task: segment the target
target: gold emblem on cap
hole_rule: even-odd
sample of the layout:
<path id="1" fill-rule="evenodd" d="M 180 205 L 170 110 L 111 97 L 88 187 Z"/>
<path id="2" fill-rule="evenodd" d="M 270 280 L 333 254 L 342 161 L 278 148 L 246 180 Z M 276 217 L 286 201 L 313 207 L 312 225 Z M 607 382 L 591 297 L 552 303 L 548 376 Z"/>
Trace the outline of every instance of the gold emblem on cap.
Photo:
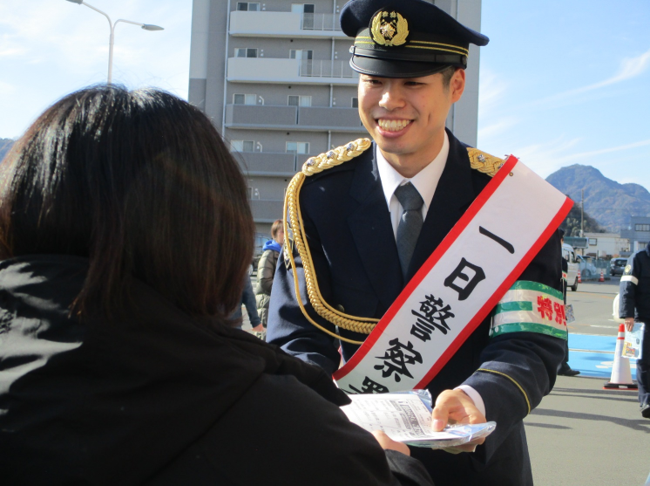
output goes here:
<path id="1" fill-rule="evenodd" d="M 405 44 L 407 38 L 409 34 L 407 19 L 397 12 L 380 11 L 372 19 L 371 31 L 374 42 L 383 46 L 399 46 Z"/>

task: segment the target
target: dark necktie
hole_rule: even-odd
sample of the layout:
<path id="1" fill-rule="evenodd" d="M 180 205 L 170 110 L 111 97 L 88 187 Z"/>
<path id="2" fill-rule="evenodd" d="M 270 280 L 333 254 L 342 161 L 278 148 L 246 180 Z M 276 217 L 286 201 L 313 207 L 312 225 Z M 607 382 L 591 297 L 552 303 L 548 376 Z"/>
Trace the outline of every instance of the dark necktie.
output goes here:
<path id="1" fill-rule="evenodd" d="M 398 253 L 405 282 L 410 261 L 423 223 L 421 211 L 423 200 L 416 188 L 409 182 L 396 189 L 394 193 L 404 210 L 397 229 L 397 236 L 396 238 Z"/>

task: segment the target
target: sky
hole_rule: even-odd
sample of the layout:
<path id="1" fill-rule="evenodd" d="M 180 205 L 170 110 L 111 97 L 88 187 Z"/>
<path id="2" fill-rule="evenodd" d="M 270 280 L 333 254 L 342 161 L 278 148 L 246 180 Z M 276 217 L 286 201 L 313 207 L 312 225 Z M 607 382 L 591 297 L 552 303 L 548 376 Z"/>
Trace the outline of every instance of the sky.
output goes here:
<path id="1" fill-rule="evenodd" d="M 480 63 L 478 148 L 495 155 L 513 154 L 543 178 L 563 167 L 575 164 L 590 165 L 598 169 L 607 177 L 621 183 L 637 182 L 650 191 L 650 0 L 546 0 L 542 2 L 521 0 L 483 0 L 481 31 L 490 37 L 490 43 L 482 49 Z"/>
<path id="2" fill-rule="evenodd" d="M 490 43 L 481 49 L 479 99 L 479 131 L 477 147 L 494 155 L 514 154 L 544 178 L 562 167 L 578 164 L 595 166 L 607 177 L 621 183 L 636 182 L 650 190 L 650 0 L 547 0 L 543 2 L 515 0 L 483 0 L 481 31 L 490 37 Z M 109 24 L 105 17 L 87 7 L 64 0 L 0 0 L 0 138 L 18 138 L 42 111 L 62 96 L 82 87 L 107 81 Z M 107 13 L 113 22 L 119 18 L 163 26 L 164 31 L 150 32 L 125 23 L 116 24 L 112 81 L 133 88 L 154 85 L 186 99 L 188 88 L 192 0 L 93 0 L 88 3 Z"/>

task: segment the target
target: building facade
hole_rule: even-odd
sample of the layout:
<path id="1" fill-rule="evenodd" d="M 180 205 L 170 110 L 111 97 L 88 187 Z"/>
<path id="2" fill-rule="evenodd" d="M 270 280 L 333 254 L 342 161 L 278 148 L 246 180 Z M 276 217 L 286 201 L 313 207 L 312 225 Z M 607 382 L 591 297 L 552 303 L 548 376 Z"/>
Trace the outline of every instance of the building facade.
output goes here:
<path id="1" fill-rule="evenodd" d="M 349 49 L 353 41 L 341 32 L 338 18 L 346 0 L 309 0 L 307 4 L 292 0 L 241 1 L 235 0 L 193 0 L 193 7 L 189 94 L 189 101 L 206 113 L 225 138 L 247 177 L 252 210 L 258 233 L 268 234 L 272 222 L 283 217 L 283 199 L 289 180 L 307 158 L 367 135 L 357 112 L 357 75 L 349 66 Z M 458 138 L 474 146 L 477 138 L 479 49 L 471 44 L 466 88 L 462 100 L 452 108 L 447 124 Z M 439 0 L 431 1 L 469 27 L 480 30 L 481 0 Z"/>
<path id="2" fill-rule="evenodd" d="M 650 217 L 644 216 L 632 216 L 628 228 L 621 230 L 621 236 L 629 239 L 630 245 L 630 251 L 633 253 L 645 248 L 650 240 Z"/>
<path id="3" fill-rule="evenodd" d="M 586 232 L 585 237 L 587 240 L 587 247 L 584 251 L 585 255 L 604 258 L 609 257 L 618 257 L 629 256 L 630 246 L 629 240 L 616 233 L 592 233 Z"/>

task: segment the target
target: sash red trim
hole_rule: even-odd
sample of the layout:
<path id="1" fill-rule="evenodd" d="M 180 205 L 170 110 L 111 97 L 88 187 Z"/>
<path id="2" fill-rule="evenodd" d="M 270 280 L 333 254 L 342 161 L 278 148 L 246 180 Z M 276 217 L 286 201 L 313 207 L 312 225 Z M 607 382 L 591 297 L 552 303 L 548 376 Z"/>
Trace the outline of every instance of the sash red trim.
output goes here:
<path id="1" fill-rule="evenodd" d="M 400 309 L 413 292 L 465 229 L 486 203 L 518 162 L 517 157 L 509 156 L 504 164 L 473 202 L 465 213 L 421 267 L 416 273 L 384 315 L 373 331 L 347 363 L 333 374 L 334 380 L 340 380 L 352 371 L 367 354 Z M 480 324 L 499 301 L 541 249 L 564 219 L 573 205 L 573 201 L 567 197 L 559 211 L 545 230 L 508 276 L 454 340 L 441 355 L 433 366 L 415 388 L 421 388 L 430 382 Z"/>

